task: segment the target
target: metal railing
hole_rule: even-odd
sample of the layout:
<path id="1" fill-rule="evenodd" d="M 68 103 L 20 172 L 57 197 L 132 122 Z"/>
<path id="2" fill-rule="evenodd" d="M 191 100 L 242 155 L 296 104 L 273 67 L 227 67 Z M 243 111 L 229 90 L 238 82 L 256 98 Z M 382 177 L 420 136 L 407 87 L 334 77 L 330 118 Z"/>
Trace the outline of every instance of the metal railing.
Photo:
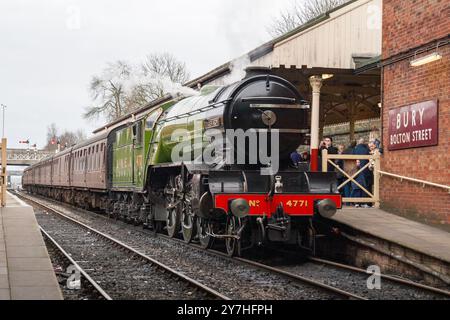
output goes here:
<path id="1" fill-rule="evenodd" d="M 329 164 L 334 168 L 337 173 L 341 173 L 346 180 L 337 187 L 340 192 L 347 184 L 352 183 L 362 190 L 362 192 L 366 194 L 366 197 L 358 198 L 343 198 L 343 203 L 353 203 L 357 204 L 366 203 L 374 203 L 375 208 L 380 208 L 380 154 L 378 153 L 371 155 L 342 155 L 328 154 L 328 150 L 322 150 L 322 171 L 327 173 Z M 365 173 L 369 168 L 373 174 L 373 192 L 356 180 L 360 175 Z M 335 163 L 334 160 L 355 161 L 354 170 L 350 173 L 347 172 Z M 356 167 L 356 161 L 367 160 L 367 164 L 361 167 Z"/>
<path id="2" fill-rule="evenodd" d="M 417 183 L 423 185 L 423 187 L 428 186 L 444 189 L 448 191 L 450 194 L 450 186 L 446 185 L 439 184 L 423 180 L 408 177 L 390 173 L 382 171 L 379 171 L 380 175 L 383 176 L 387 176 L 399 179 L 402 181 L 404 180 Z"/>
<path id="3" fill-rule="evenodd" d="M 7 149 L 7 159 L 10 160 L 34 160 L 38 161 L 43 159 L 49 156 L 54 154 L 54 152 L 43 151 L 41 150 L 19 149 Z"/>

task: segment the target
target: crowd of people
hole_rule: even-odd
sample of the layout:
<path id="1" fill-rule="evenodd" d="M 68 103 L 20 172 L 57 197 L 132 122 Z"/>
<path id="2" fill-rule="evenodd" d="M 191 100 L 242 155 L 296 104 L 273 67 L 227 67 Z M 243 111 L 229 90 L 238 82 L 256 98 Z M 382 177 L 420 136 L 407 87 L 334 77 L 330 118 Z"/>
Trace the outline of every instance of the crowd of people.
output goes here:
<path id="1" fill-rule="evenodd" d="M 367 167 L 354 178 L 355 181 L 348 182 L 339 190 L 344 198 L 367 198 L 369 196 L 365 190 L 373 193 L 374 177 L 373 172 L 375 164 L 373 160 L 334 160 L 335 165 L 351 177 L 365 167 Z M 325 137 L 321 143 L 319 156 L 325 148 L 329 154 L 356 155 L 369 155 L 382 154 L 381 142 L 377 139 L 369 141 L 366 145 L 365 139 L 361 138 L 357 141 L 352 142 L 347 148 L 341 144 L 336 147 L 334 146 L 332 137 Z M 300 154 L 295 152 L 291 155 L 291 159 L 294 165 L 297 165 L 301 162 L 309 162 L 310 156 L 308 152 Z M 340 186 L 349 179 L 332 164 L 328 163 L 327 172 L 337 172 L 338 186 Z M 357 204 L 347 203 L 347 205 L 353 205 L 356 207 L 370 208 L 372 204 Z M 319 170 L 322 170 L 321 165 L 323 161 L 319 161 Z"/>

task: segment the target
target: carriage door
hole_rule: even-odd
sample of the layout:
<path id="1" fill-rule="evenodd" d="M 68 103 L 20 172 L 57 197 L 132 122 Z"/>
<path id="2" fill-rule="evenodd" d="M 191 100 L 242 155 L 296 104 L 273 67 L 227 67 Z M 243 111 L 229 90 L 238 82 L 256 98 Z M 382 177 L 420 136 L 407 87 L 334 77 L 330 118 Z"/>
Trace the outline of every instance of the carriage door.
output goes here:
<path id="1" fill-rule="evenodd" d="M 138 186 L 142 185 L 142 181 L 143 177 L 142 178 L 143 162 L 143 124 L 142 126 L 143 121 L 141 119 L 133 125 L 133 151 L 132 162 L 133 166 L 132 171 L 132 182 L 134 186 Z"/>
<path id="2" fill-rule="evenodd" d="M 156 152 L 158 145 L 158 141 L 154 140 L 156 125 L 158 120 L 161 116 L 164 111 L 163 108 L 159 108 L 151 113 L 146 120 L 145 141 L 147 141 L 146 146 L 148 147 L 145 151 L 145 164 L 150 163 L 149 157 L 150 158 Z"/>

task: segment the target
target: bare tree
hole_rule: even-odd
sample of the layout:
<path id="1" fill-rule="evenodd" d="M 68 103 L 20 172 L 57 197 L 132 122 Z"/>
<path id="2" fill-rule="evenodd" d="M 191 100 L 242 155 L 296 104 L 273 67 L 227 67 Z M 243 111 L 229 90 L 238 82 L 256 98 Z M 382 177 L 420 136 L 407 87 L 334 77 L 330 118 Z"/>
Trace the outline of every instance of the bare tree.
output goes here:
<path id="1" fill-rule="evenodd" d="M 97 118 L 101 115 L 105 116 L 108 120 L 114 120 L 132 111 L 144 106 L 148 103 L 169 93 L 174 84 L 181 84 L 187 82 L 189 75 L 185 63 L 178 60 L 172 55 L 167 53 L 155 54 L 148 55 L 143 63 L 136 67 L 122 61 L 110 64 L 103 71 L 101 75 L 94 76 L 91 81 L 90 90 L 94 103 L 85 110 L 84 119 L 93 119 Z"/>
<path id="2" fill-rule="evenodd" d="M 51 123 L 47 128 L 47 144 L 44 149 L 47 150 L 51 150 L 52 148 L 52 142 L 56 141 L 58 137 L 58 129 L 55 123 Z M 56 150 L 56 146 L 55 149 L 53 150 Z"/>
<path id="3" fill-rule="evenodd" d="M 128 63 L 124 61 L 118 61 L 114 63 L 109 63 L 103 71 L 101 75 L 97 75 L 92 77 L 89 90 L 93 99 L 93 104 L 86 108 L 84 115 L 83 115 L 85 119 L 93 119 L 97 118 L 101 115 L 104 115 L 108 120 L 112 120 L 118 118 L 126 113 L 127 109 L 126 102 L 126 94 L 125 85 L 130 76 L 132 69 Z"/>
<path id="4" fill-rule="evenodd" d="M 160 98 L 164 96 L 171 91 L 171 87 L 175 84 L 181 85 L 187 82 L 190 76 L 185 63 L 180 61 L 169 53 L 163 53 L 159 54 L 149 54 L 140 66 L 142 73 L 143 81 L 135 86 L 134 87 L 129 97 L 128 102 L 132 109 L 144 105 L 150 101 Z"/>
<path id="5" fill-rule="evenodd" d="M 142 68 L 144 71 L 144 75 L 149 75 L 153 77 L 160 77 L 167 78 L 171 81 L 175 83 L 179 83 L 183 84 L 188 81 L 190 76 L 185 63 L 178 60 L 172 55 L 169 53 L 164 53 L 160 54 L 151 54 L 147 56 L 145 61 L 142 64 Z"/>
<path id="6" fill-rule="evenodd" d="M 350 0 L 297 0 L 292 3 L 292 7 L 285 11 L 280 12 L 280 16 L 274 20 L 268 30 L 271 35 L 275 37 L 280 36 L 294 29 L 335 8 L 349 1 Z"/>
<path id="7" fill-rule="evenodd" d="M 67 130 L 61 133 L 54 122 L 47 127 L 47 143 L 43 150 L 50 151 L 56 151 L 58 147 L 58 142 L 60 145 L 62 150 L 67 147 L 70 147 L 85 140 L 86 139 L 86 135 L 81 129 L 74 132 Z"/>
<path id="8" fill-rule="evenodd" d="M 62 133 L 59 137 L 59 142 L 61 146 L 62 149 L 69 147 L 70 147 L 85 140 L 86 140 L 86 136 L 84 132 L 82 130 L 78 130 L 74 132 L 70 131 L 66 131 Z"/>

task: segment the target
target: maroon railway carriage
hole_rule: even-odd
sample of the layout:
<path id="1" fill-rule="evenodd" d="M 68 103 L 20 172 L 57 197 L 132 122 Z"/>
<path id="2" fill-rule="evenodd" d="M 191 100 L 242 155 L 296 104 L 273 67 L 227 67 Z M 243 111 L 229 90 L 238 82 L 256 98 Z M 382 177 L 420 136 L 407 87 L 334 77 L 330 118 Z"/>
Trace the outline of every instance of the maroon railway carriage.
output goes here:
<path id="1" fill-rule="evenodd" d="M 29 187 L 31 191 L 45 196 L 49 196 L 59 200 L 81 205 L 84 207 L 103 207 L 106 202 L 106 144 L 107 134 L 103 134 L 88 140 L 72 148 L 67 149 L 52 156 L 48 157 L 37 164 L 30 167 L 24 171 L 23 182 L 24 187 Z"/>

